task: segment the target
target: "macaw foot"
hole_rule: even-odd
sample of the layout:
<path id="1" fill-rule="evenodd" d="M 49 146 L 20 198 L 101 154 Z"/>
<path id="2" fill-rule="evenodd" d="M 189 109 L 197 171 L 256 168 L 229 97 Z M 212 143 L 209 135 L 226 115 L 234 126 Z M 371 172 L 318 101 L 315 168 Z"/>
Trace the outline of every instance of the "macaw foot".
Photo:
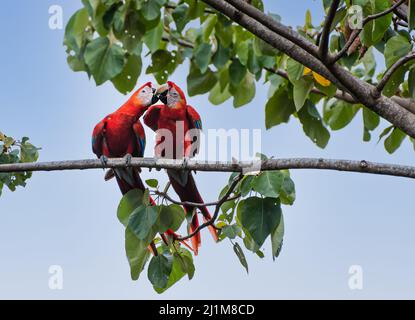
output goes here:
<path id="1" fill-rule="evenodd" d="M 189 161 L 190 160 L 189 157 L 184 157 L 183 160 L 182 164 L 182 168 L 183 170 L 187 168 Z"/>
<path id="2" fill-rule="evenodd" d="M 103 155 L 99 158 L 101 162 L 101 165 L 104 167 L 106 167 L 108 163 L 108 158 L 104 155 Z"/>
<path id="3" fill-rule="evenodd" d="M 131 166 L 132 159 L 132 155 L 130 154 L 126 154 L 123 159 L 125 160 L 125 164 L 128 166 Z"/>

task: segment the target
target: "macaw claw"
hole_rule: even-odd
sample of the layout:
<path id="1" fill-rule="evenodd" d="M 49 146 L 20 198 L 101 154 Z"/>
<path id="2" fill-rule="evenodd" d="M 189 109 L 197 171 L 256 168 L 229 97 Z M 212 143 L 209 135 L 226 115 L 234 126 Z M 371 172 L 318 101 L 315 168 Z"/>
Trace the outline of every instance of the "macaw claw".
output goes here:
<path id="1" fill-rule="evenodd" d="M 132 155 L 130 154 L 126 154 L 124 157 L 125 163 L 127 166 L 131 166 L 132 159 Z"/>
<path id="2" fill-rule="evenodd" d="M 108 158 L 104 155 L 103 155 L 99 158 L 103 167 L 106 167 L 108 163 Z"/>

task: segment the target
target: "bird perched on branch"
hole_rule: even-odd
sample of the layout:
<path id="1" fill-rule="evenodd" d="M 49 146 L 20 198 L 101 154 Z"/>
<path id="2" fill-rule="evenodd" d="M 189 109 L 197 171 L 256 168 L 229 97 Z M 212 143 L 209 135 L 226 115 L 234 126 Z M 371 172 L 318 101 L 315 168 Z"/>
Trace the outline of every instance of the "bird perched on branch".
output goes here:
<path id="1" fill-rule="evenodd" d="M 159 100 L 155 94 L 156 90 L 150 81 L 138 89 L 118 110 L 107 116 L 95 126 L 92 136 L 92 148 L 97 157 L 105 164 L 108 158 L 119 158 L 124 157 L 127 165 L 130 164 L 132 157 L 143 157 L 146 143 L 145 131 L 139 119 L 149 107 Z M 117 168 L 109 171 L 106 175 L 106 181 L 115 176 L 120 189 L 123 195 L 134 189 L 138 189 L 144 191 L 145 187 L 140 177 L 140 169 L 129 167 L 124 168 Z M 157 255 L 156 247 L 152 242 L 151 247 L 153 254 Z M 169 230 L 165 234 L 176 237 L 173 231 Z M 154 205 L 154 201 L 150 197 L 150 202 Z M 165 235 L 162 235 L 163 240 L 166 241 Z"/>
<path id="2" fill-rule="evenodd" d="M 200 140 L 200 132 L 202 129 L 202 124 L 200 116 L 194 108 L 187 104 L 185 96 L 182 90 L 174 83 L 169 81 L 166 85 L 161 86 L 156 93 L 160 99 L 164 104 L 150 107 L 144 117 L 144 123 L 157 133 L 155 152 L 156 156 L 161 158 L 182 159 L 187 159 L 194 156 L 198 151 Z M 168 176 L 172 185 L 182 202 L 204 203 L 191 172 L 183 169 L 184 170 L 167 170 Z M 186 213 L 191 221 L 189 228 L 189 234 L 194 233 L 199 226 L 199 224 L 196 208 L 192 206 L 184 206 Z M 194 252 L 196 256 L 201 242 L 199 231 L 195 236 L 191 238 Z M 199 208 L 205 221 L 211 220 L 211 216 L 206 206 Z M 219 240 L 216 230 L 212 225 L 208 227 L 215 241 Z"/>

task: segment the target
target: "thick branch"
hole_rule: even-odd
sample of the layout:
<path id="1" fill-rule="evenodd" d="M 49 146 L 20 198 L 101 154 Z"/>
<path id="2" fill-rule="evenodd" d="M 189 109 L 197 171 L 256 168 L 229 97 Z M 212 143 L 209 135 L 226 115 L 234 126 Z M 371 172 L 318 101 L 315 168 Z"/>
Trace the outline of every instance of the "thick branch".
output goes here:
<path id="1" fill-rule="evenodd" d="M 333 22 L 336 15 L 336 13 L 340 3 L 340 0 L 333 0 L 326 18 L 323 29 L 321 37 L 319 51 L 319 55 L 322 61 L 326 61 L 327 59 L 329 43 L 330 32 L 331 32 Z"/>
<path id="2" fill-rule="evenodd" d="M 318 59 L 311 55 L 295 44 L 281 36 L 273 32 L 254 19 L 242 13 L 235 8 L 224 1 L 216 0 L 202 0 L 230 18 L 243 27 L 271 45 L 324 77 L 332 82 L 341 90 L 345 90 L 350 94 L 358 101 L 415 139 L 415 115 L 408 111 L 391 99 L 380 95 L 374 86 L 356 77 L 339 65 L 335 64 L 327 66 Z"/>
<path id="3" fill-rule="evenodd" d="M 297 45 L 304 50 L 315 57 L 318 57 L 318 48 L 311 42 L 307 39 L 298 34 L 298 33 L 277 21 L 270 16 L 264 14 L 264 13 L 248 3 L 242 0 L 228 0 L 226 1 L 242 12 L 246 14 L 279 35 Z M 215 7 L 212 1 L 205 1 L 211 6 Z M 220 9 L 216 8 L 217 9 L 222 12 Z"/>
<path id="4" fill-rule="evenodd" d="M 271 171 L 289 169 L 310 169 L 331 170 L 397 176 L 411 178 L 415 178 L 415 167 L 402 165 L 392 164 L 376 163 L 365 161 L 338 160 L 307 158 L 293 158 L 289 159 L 271 159 L 260 162 L 260 166 L 254 166 L 264 171 Z M 251 169 L 253 166 L 253 162 L 215 162 L 190 160 L 186 162 L 179 160 L 147 158 L 132 158 L 130 167 L 137 167 L 153 169 L 173 169 L 180 170 L 180 169 L 211 172 L 241 172 Z M 64 161 L 30 163 L 0 164 L 0 173 L 13 172 L 54 171 L 95 169 L 112 168 L 123 168 L 128 167 L 124 158 L 109 159 L 106 165 L 102 164 L 101 160 L 86 160 Z"/>

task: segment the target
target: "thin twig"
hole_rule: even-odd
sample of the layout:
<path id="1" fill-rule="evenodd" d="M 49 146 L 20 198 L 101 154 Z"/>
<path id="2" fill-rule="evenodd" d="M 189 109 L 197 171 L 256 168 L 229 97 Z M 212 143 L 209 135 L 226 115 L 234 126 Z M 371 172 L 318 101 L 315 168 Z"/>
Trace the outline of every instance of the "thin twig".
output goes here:
<path id="1" fill-rule="evenodd" d="M 398 7 L 403 4 L 406 0 L 399 0 L 401 1 L 397 2 L 392 6 L 388 9 L 382 12 L 376 14 L 370 15 L 365 18 L 364 19 L 362 23 L 362 28 L 353 30 L 353 31 L 345 45 L 338 53 L 330 62 L 332 64 L 336 62 L 344 56 L 356 39 L 358 37 L 366 24 L 373 20 L 384 16 L 392 12 Z"/>
<path id="2" fill-rule="evenodd" d="M 322 61 L 327 61 L 327 57 L 329 44 L 329 39 L 332 26 L 338 8 L 340 3 L 340 0 L 333 0 L 326 18 L 323 29 L 319 48 L 319 55 Z"/>
<path id="3" fill-rule="evenodd" d="M 199 233 L 201 230 L 214 224 L 219 215 L 220 210 L 222 206 L 225 202 L 229 200 L 230 195 L 234 192 L 234 190 L 243 177 L 243 175 L 239 174 L 233 181 L 231 185 L 226 193 L 218 202 L 216 206 L 214 214 L 210 220 L 201 225 L 195 229 L 196 230 L 187 236 L 177 238 L 176 240 L 180 241 L 184 241 L 191 238 Z"/>
<path id="4" fill-rule="evenodd" d="M 415 52 L 411 52 L 411 53 L 401 58 L 388 69 L 385 73 L 382 78 L 379 82 L 376 88 L 377 88 L 378 92 L 382 92 L 388 82 L 397 70 L 408 62 L 415 59 Z"/>
<path id="5" fill-rule="evenodd" d="M 200 203 L 190 202 L 186 201 L 182 202 L 183 201 L 178 201 L 169 196 L 167 193 L 158 191 L 154 191 L 153 193 L 158 196 L 162 197 L 174 204 L 184 206 L 195 207 L 199 208 L 204 207 L 214 206 L 218 205 L 218 204 L 220 200 L 214 202 Z M 238 194 L 228 199 L 227 202 L 230 201 L 236 200 L 236 199 L 240 198 L 241 194 Z"/>

